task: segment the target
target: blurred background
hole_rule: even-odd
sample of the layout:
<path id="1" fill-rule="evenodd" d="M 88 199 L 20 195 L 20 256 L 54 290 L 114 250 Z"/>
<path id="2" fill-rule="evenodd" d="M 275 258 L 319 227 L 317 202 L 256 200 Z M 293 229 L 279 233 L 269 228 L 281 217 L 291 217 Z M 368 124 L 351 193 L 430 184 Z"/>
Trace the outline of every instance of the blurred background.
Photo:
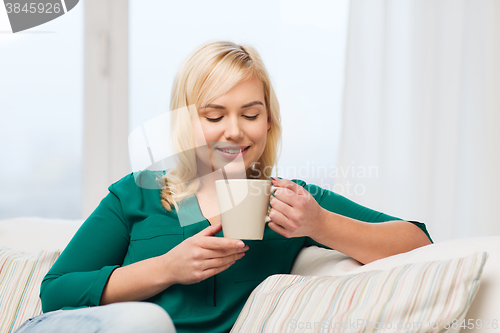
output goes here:
<path id="1" fill-rule="evenodd" d="M 408 220 L 424 222 L 435 242 L 464 237 L 500 234 L 500 224 L 494 213 L 500 197 L 500 82 L 500 2 L 493 0 L 316 0 L 307 2 L 278 0 L 245 2 L 233 1 L 205 1 L 167 2 L 158 0 L 98 1 L 86 0 L 58 19 L 14 35 L 5 31 L 6 17 L 0 8 L 0 219 L 29 216 L 69 219 L 85 219 L 106 194 L 109 185 L 131 172 L 127 143 L 129 134 L 147 121 L 167 112 L 173 79 L 180 63 L 195 47 L 209 40 L 224 39 L 254 46 L 260 53 L 270 74 L 280 103 L 283 122 L 283 149 L 274 174 L 284 178 L 298 178 L 343 195 L 365 206 Z"/>

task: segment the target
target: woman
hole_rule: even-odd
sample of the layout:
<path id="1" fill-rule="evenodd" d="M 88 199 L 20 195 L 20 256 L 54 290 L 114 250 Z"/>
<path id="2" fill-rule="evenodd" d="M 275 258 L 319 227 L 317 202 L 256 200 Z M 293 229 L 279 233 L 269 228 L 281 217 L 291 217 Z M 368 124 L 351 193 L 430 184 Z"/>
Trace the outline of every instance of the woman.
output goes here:
<path id="1" fill-rule="evenodd" d="M 430 244 L 430 239 L 423 223 L 409 222 L 362 207 L 337 194 L 299 180 L 272 179 L 274 185 L 280 187 L 271 201 L 270 222 L 261 241 L 243 241 L 222 237 L 215 186 L 215 180 L 225 177 L 269 179 L 267 172 L 276 164 L 281 134 L 279 106 L 268 75 L 260 56 L 251 46 L 240 46 L 230 42 L 209 42 L 196 49 L 181 67 L 175 80 L 171 100 L 173 141 L 178 152 L 178 164 L 163 175 L 163 187 L 155 190 L 142 185 L 156 180 L 156 174 L 148 171 L 129 175 L 109 187 L 110 192 L 81 227 L 44 279 L 40 294 L 44 313 L 24 324 L 17 332 L 56 331 L 62 327 L 64 332 L 114 331 L 119 332 L 173 332 L 172 320 L 178 332 L 225 332 L 230 330 L 251 291 L 269 275 L 289 272 L 296 256 L 303 247 L 313 245 L 334 248 L 364 263 Z"/>

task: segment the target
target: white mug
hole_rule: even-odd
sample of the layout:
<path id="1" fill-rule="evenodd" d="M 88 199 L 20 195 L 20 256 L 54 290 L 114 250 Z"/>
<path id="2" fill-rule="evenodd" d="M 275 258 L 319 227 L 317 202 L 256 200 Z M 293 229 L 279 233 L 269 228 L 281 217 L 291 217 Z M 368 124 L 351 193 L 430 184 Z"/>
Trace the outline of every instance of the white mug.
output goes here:
<path id="1" fill-rule="evenodd" d="M 224 237 L 249 240 L 262 240 L 265 227 L 265 223 L 271 221 L 267 213 L 271 193 L 275 191 L 278 187 L 273 186 L 270 180 L 244 179 L 226 179 L 216 181 L 216 188 L 221 218 Z"/>

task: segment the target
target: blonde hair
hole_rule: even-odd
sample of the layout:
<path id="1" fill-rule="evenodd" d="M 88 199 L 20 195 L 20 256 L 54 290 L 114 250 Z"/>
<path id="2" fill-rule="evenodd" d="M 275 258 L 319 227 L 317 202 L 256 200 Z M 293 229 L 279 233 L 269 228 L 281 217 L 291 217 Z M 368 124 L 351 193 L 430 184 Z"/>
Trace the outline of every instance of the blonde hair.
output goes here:
<path id="1" fill-rule="evenodd" d="M 161 203 L 166 210 L 171 211 L 173 205 L 178 211 L 178 203 L 195 193 L 199 189 L 200 181 L 197 177 L 197 169 L 193 128 L 190 117 L 197 116 L 196 110 L 223 95 L 238 83 L 254 76 L 260 79 L 263 83 L 266 108 L 271 121 L 271 127 L 267 132 L 267 141 L 262 155 L 252 168 L 258 175 L 253 178 L 268 179 L 265 171 L 272 170 L 276 163 L 281 147 L 281 121 L 278 101 L 271 83 L 269 75 L 259 54 L 253 47 L 246 45 L 239 45 L 226 41 L 211 41 L 200 46 L 191 53 L 180 67 L 174 81 L 171 94 L 170 109 L 177 112 L 171 112 L 171 129 L 173 145 L 177 153 L 177 164 L 167 171 L 163 177 L 164 186 L 161 191 Z"/>

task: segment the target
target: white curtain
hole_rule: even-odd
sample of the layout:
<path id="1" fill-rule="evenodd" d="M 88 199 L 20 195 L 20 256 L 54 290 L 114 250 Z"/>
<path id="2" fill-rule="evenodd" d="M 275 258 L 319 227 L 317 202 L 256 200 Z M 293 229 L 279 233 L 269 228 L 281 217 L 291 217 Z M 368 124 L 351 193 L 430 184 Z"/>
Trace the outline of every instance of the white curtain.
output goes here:
<path id="1" fill-rule="evenodd" d="M 369 207 L 403 219 L 425 222 L 434 241 L 474 236 L 500 235 L 500 217 L 496 210 L 500 208 L 500 0 L 351 0 L 349 19 L 341 144 L 339 156 L 339 178 L 335 190 L 353 200 Z"/>

